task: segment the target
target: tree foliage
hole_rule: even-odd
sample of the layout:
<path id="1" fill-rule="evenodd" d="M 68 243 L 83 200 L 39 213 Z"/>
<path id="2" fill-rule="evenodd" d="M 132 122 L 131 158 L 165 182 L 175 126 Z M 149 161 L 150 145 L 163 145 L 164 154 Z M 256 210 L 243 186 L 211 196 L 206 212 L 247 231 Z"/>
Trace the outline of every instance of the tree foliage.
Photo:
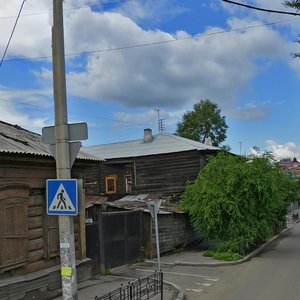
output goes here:
<path id="1" fill-rule="evenodd" d="M 288 204 L 296 200 L 297 192 L 295 182 L 281 171 L 274 163 L 270 155 L 266 154 L 262 157 L 254 157 L 250 159 L 243 157 L 230 155 L 223 152 L 211 159 L 209 163 L 199 174 L 195 181 L 189 184 L 183 194 L 180 206 L 189 212 L 192 223 L 206 240 L 219 240 L 224 247 L 235 253 L 243 254 L 249 249 L 271 235 L 276 223 L 285 221 L 285 216 L 287 212 Z"/>
<path id="2" fill-rule="evenodd" d="M 300 9 L 300 0 L 287 0 L 283 1 L 283 4 L 287 7 L 293 8 L 297 10 L 295 11 L 299 11 Z M 300 53 L 293 53 L 294 58 L 298 58 L 300 57 Z M 300 41 L 298 38 L 297 42 L 300 43 Z"/>
<path id="3" fill-rule="evenodd" d="M 300 0 L 293 0 L 289 1 L 283 1 L 284 5 L 288 7 L 295 8 L 296 10 L 300 10 Z"/>
<path id="4" fill-rule="evenodd" d="M 193 111 L 189 111 L 184 114 L 181 122 L 177 122 L 177 127 L 176 134 L 180 136 L 204 143 L 206 138 L 210 137 L 214 146 L 219 146 L 226 138 L 226 132 L 228 127 L 226 123 L 225 116 L 221 116 L 221 111 L 217 104 L 214 103 L 207 99 L 194 104 Z"/>

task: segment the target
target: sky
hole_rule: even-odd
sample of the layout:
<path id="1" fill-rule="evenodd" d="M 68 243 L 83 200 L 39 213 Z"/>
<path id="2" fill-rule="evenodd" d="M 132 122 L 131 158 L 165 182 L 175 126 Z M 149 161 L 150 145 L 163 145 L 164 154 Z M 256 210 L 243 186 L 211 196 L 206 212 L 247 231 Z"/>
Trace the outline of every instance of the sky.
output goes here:
<path id="1" fill-rule="evenodd" d="M 300 161 L 300 103 L 300 58 L 293 58 L 293 53 L 300 52 L 300 45 L 296 41 L 300 33 L 300 16 L 269 13 L 250 9 L 217 0 L 66 0 L 62 2 L 64 7 L 64 26 L 68 114 L 68 123 L 87 122 L 89 138 L 82 142 L 84 146 L 118 142 L 142 138 L 144 128 L 151 128 L 154 134 L 158 134 L 158 118 L 162 119 L 166 133 L 174 133 L 184 113 L 193 109 L 193 105 L 205 98 L 217 103 L 228 125 L 227 138 L 222 144 L 230 146 L 233 153 L 247 155 L 255 145 L 262 151 L 271 151 L 277 159 L 297 157 Z M 0 120 L 20 126 L 40 134 L 42 127 L 54 125 L 54 109 L 51 50 L 51 31 L 53 15 L 52 0 L 26 0 L 11 39 L 0 70 Z M 0 57 L 2 57 L 9 40 L 23 0 L 2 1 L 0 5 Z M 294 11 L 282 5 L 282 0 L 236 0 L 240 2 L 267 9 Z"/>

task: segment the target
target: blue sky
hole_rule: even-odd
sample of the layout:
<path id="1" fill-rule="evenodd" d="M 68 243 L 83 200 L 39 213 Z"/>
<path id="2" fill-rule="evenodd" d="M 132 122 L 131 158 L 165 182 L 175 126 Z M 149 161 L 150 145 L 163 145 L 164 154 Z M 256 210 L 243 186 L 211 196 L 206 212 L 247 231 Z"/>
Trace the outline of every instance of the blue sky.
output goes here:
<path id="1" fill-rule="evenodd" d="M 158 132 L 157 120 L 159 111 L 167 132 L 173 133 L 184 112 L 192 109 L 194 104 L 202 99 L 209 99 L 218 104 L 229 126 L 225 143 L 236 153 L 248 154 L 252 146 L 257 146 L 262 150 L 272 151 L 277 158 L 297 156 L 300 160 L 300 135 L 299 131 L 300 59 L 294 59 L 291 54 L 300 51 L 300 46 L 295 41 L 300 33 L 300 17 L 266 13 L 240 7 L 217 0 L 64 0 L 64 20 L 67 86 L 69 123 L 88 122 L 89 139 L 83 142 L 85 146 L 142 138 L 144 128 L 152 128 L 154 134 Z M 0 120 L 21 126 L 41 134 L 41 127 L 54 125 L 54 107 L 52 85 L 51 46 L 52 0 L 26 0 L 24 7 L 6 56 L 0 70 Z M 2 56 L 23 0 L 11 0 L 1 4 L 0 17 L 0 55 Z M 291 11 L 282 5 L 282 0 L 244 0 L 237 1 L 265 8 Z"/>

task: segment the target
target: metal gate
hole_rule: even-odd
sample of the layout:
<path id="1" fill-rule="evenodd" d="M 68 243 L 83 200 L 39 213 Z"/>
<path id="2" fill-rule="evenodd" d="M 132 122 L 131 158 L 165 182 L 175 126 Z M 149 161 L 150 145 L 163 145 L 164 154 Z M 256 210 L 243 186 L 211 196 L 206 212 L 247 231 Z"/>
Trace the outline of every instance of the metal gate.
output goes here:
<path id="1" fill-rule="evenodd" d="M 142 214 L 139 212 L 112 212 L 108 213 L 99 214 L 97 223 L 90 224 L 86 224 L 86 236 L 87 256 L 92 259 L 92 268 L 93 274 L 99 273 L 99 272 L 109 268 L 113 268 L 119 266 L 129 263 L 136 259 L 141 257 L 142 237 Z"/>
<path id="2" fill-rule="evenodd" d="M 96 274 L 101 272 L 100 255 L 100 244 L 99 227 L 99 223 L 93 223 L 91 224 L 86 224 L 86 251 L 87 257 L 88 257 L 92 259 L 92 274 Z"/>

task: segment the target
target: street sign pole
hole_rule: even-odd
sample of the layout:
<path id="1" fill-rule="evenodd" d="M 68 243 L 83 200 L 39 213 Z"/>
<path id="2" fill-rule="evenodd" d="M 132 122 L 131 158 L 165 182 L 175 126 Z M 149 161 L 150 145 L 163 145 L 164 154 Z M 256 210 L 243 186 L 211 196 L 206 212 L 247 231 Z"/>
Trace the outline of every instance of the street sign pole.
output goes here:
<path id="1" fill-rule="evenodd" d="M 155 227 L 156 237 L 156 246 L 157 258 L 157 262 L 158 272 L 162 271 L 161 270 L 160 263 L 160 251 L 159 242 L 158 227 L 157 212 L 156 212 L 154 216 Z"/>
<path id="2" fill-rule="evenodd" d="M 67 113 L 66 88 L 64 42 L 62 0 L 53 0 L 53 17 L 52 40 L 53 68 L 54 95 L 55 109 L 55 129 L 56 163 L 56 171 L 58 179 L 71 179 L 71 173 L 69 143 L 69 135 Z M 60 253 L 61 265 L 62 287 L 63 300 L 72 299 L 78 299 L 77 290 L 77 277 L 76 270 L 74 229 L 73 218 L 69 216 L 59 216 Z"/>
<path id="3" fill-rule="evenodd" d="M 157 268 L 159 272 L 161 271 L 160 262 L 160 250 L 159 241 L 158 224 L 158 220 L 157 215 L 159 211 L 159 208 L 161 204 L 161 200 L 157 199 L 158 200 L 149 201 L 147 202 L 147 206 L 151 215 L 151 216 L 154 220 L 155 226 L 156 244 L 157 262 Z"/>

